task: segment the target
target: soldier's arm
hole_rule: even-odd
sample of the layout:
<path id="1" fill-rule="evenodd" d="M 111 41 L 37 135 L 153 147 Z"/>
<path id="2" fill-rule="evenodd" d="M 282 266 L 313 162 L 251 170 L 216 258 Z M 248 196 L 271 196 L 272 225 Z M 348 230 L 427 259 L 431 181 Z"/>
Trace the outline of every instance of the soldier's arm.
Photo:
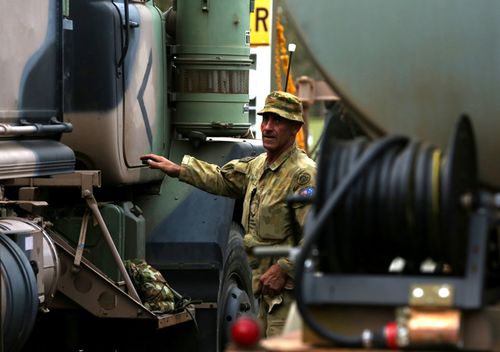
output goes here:
<path id="1" fill-rule="evenodd" d="M 139 158 L 152 169 L 157 169 L 162 171 L 171 177 L 175 177 L 182 181 L 213 194 L 221 195 L 236 198 L 243 197 L 246 187 L 246 181 L 245 176 L 246 167 L 242 167 L 240 160 L 235 160 L 231 161 L 222 167 L 202 161 L 190 156 L 184 156 L 181 166 L 162 156 L 154 154 L 145 154 Z"/>
<path id="2" fill-rule="evenodd" d="M 214 164 L 208 163 L 190 156 L 184 156 L 181 165 L 179 180 L 185 182 L 210 193 L 235 198 L 240 198 L 244 196 L 247 187 L 246 170 L 246 163 L 237 160 L 233 160 L 220 167 Z"/>

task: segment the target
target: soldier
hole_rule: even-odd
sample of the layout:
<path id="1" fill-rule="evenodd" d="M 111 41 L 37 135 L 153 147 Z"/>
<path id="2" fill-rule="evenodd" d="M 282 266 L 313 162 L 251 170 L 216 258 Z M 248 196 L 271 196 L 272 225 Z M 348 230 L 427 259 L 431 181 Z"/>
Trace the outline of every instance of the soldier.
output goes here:
<path id="1" fill-rule="evenodd" d="M 141 157 L 152 169 L 160 169 L 168 175 L 211 193 L 236 198 L 244 198 L 244 205 L 242 223 L 245 230 L 244 242 L 252 271 L 252 287 L 255 296 L 259 298 L 259 318 L 266 336 L 278 335 L 282 330 L 293 299 L 293 282 L 294 268 L 288 258 L 255 258 L 252 254 L 252 248 L 258 246 L 297 245 L 295 231 L 298 223 L 302 229 L 309 206 L 302 204 L 295 204 L 290 212 L 285 199 L 291 194 L 310 194 L 314 192 L 316 175 L 316 163 L 296 146 L 295 138 L 303 123 L 301 101 L 295 96 L 287 92 L 275 91 L 267 96 L 264 108 L 257 113 L 262 116 L 261 130 L 263 146 L 267 152 L 257 156 L 231 161 L 221 167 L 185 155 L 180 166 L 161 156 L 150 154 Z"/>

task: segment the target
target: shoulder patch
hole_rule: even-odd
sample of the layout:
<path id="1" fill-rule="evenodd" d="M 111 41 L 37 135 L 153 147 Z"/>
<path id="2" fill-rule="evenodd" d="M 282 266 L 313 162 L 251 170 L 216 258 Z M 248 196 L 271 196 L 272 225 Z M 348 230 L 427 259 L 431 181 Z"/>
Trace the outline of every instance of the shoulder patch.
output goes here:
<path id="1" fill-rule="evenodd" d="M 304 185 L 310 182 L 311 179 L 311 175 L 309 173 L 305 172 L 303 173 L 301 173 L 298 177 L 298 184 L 300 185 Z"/>

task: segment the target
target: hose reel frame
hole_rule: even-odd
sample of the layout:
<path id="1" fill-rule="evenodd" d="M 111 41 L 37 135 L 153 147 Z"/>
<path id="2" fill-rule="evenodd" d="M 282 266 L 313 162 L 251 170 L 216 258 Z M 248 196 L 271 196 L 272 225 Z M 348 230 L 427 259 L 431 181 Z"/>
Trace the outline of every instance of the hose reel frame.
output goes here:
<path id="1" fill-rule="evenodd" d="M 464 275 L 466 270 L 464 258 L 467 250 L 468 212 L 461 204 L 461 197 L 465 194 L 477 194 L 477 163 L 474 136 L 470 120 L 464 114 L 457 123 L 450 139 L 448 155 L 442 159 L 440 150 L 431 145 L 417 141 L 409 141 L 403 146 L 397 146 L 389 150 L 366 172 L 353 184 L 321 231 L 321 246 L 327 253 L 320 258 L 322 270 L 326 272 L 343 273 L 370 273 L 385 274 L 395 256 L 404 258 L 407 264 L 406 273 L 416 273 L 424 261 L 432 258 L 447 275 Z M 328 196 L 353 168 L 356 161 L 373 144 L 362 138 L 347 142 L 328 138 L 324 142 L 319 162 L 318 179 L 318 190 L 314 208 L 317 213 L 321 210 Z"/>

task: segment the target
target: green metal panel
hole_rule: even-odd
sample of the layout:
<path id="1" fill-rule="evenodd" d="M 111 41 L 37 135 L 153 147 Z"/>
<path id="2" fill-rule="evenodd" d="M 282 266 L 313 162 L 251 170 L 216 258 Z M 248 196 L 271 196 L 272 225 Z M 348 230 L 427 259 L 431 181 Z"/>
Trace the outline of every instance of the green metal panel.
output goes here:
<path id="1" fill-rule="evenodd" d="M 188 133 L 193 130 L 201 132 L 208 136 L 233 136 L 244 133 L 249 128 L 249 123 L 238 120 L 230 117 L 240 117 L 243 111 L 242 106 L 247 100 L 248 95 L 240 94 L 235 94 L 229 95 L 208 93 L 206 94 L 194 93 L 196 94 L 183 94 L 177 95 L 177 102 L 182 105 L 182 112 L 183 116 L 199 117 L 195 119 L 183 118 L 177 125 L 177 131 L 181 133 Z M 207 109 L 212 108 L 217 103 L 217 108 L 210 120 L 200 120 L 200 117 L 207 117 Z"/>
<path id="2" fill-rule="evenodd" d="M 183 0 L 177 2 L 177 12 L 176 39 L 178 46 L 177 53 L 181 54 L 222 55 L 239 55 L 248 57 L 249 53 L 249 39 L 246 32 L 249 31 L 249 25 L 250 7 L 249 0 L 235 0 L 231 1 L 223 0 Z"/>
<path id="3" fill-rule="evenodd" d="M 174 125 L 180 133 L 186 135 L 193 130 L 202 132 L 209 136 L 233 136 L 243 134 L 249 127 L 247 106 L 248 102 L 248 80 L 251 61 L 249 57 L 250 50 L 249 41 L 249 15 L 250 5 L 248 0 L 229 1 L 219 0 L 184 0 L 177 2 L 176 45 L 171 49 L 175 70 L 175 93 L 172 97 L 175 102 L 175 110 Z M 232 127 L 223 129 L 215 127 L 221 123 Z"/>
<path id="4" fill-rule="evenodd" d="M 354 107 L 380 129 L 389 133 L 398 133 L 429 141 L 445 149 L 453 126 L 460 114 L 467 113 L 472 119 L 478 142 L 479 172 L 481 181 L 500 187 L 500 163 L 498 157 L 498 141 L 500 101 L 497 96 L 500 89 L 500 2 L 495 0 L 426 0 L 412 1 L 390 0 L 317 0 L 313 2 L 298 0 L 287 0 L 287 8 L 314 59 L 327 78 L 344 100 Z"/>
<path id="5" fill-rule="evenodd" d="M 125 245 L 123 259 L 129 259 L 138 258 L 145 259 L 145 220 L 142 214 L 142 210 L 134 204 L 130 202 L 125 202 L 119 206 L 123 207 L 123 212 L 125 219 Z"/>
<path id="6" fill-rule="evenodd" d="M 145 222 L 139 210 L 135 209 L 133 203 L 127 202 L 120 205 L 112 204 L 106 204 L 99 208 L 100 210 L 114 243 L 122 259 L 135 258 L 145 258 Z M 97 222 L 93 222 L 91 216 L 88 226 L 88 230 L 85 243 L 84 256 L 112 279 L 115 280 L 121 280 L 119 270 L 113 258 L 110 250 L 103 236 Z M 78 243 L 82 218 L 81 216 L 75 214 L 68 216 L 62 216 L 54 222 L 54 227 L 56 231 L 62 235 L 75 247 Z"/>

